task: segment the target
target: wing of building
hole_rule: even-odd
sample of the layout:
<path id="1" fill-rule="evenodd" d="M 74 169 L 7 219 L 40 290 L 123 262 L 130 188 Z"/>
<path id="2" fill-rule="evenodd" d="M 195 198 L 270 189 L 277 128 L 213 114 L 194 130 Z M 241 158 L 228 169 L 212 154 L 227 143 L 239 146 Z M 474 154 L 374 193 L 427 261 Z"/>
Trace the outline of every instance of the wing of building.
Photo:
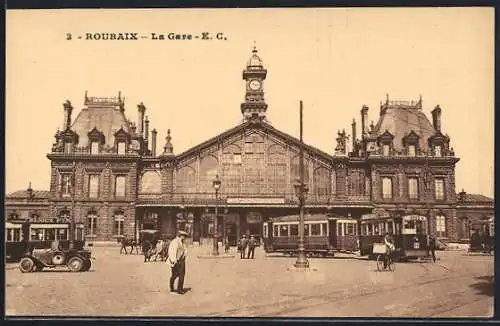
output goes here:
<path id="1" fill-rule="evenodd" d="M 272 217 L 296 214 L 298 201 L 293 189 L 299 176 L 299 140 L 271 125 L 266 116 L 268 105 L 265 100 L 264 85 L 268 73 L 255 47 L 241 76 L 246 81 L 246 94 L 241 106 L 242 122 L 235 126 L 182 153 L 175 154 L 171 132 L 167 131 L 165 144 L 157 152 L 157 130 L 151 130 L 144 103 L 137 105 L 138 119 L 136 124 L 127 117 L 124 99 L 121 94 L 112 99 L 85 95 L 84 106 L 73 121 L 72 117 L 73 107 L 70 101 L 64 102 L 64 128 L 57 131 L 51 153 L 47 155 L 51 162 L 51 178 L 50 189 L 42 206 L 33 210 L 30 206 L 20 206 L 15 193 L 7 197 L 7 216 L 18 217 L 24 209 L 27 219 L 35 212 L 49 217 L 74 216 L 76 222 L 84 225 L 86 240 L 107 241 L 122 237 L 135 238 L 142 229 L 158 229 L 164 237 L 173 237 L 177 229 L 186 229 L 192 242 L 205 243 L 213 234 L 215 211 L 217 206 L 219 232 L 224 232 L 234 244 L 242 234 L 262 235 L 262 223 Z M 344 130 L 338 132 L 336 145 L 331 154 L 305 144 L 305 181 L 308 186 L 306 209 L 312 213 L 326 212 L 358 220 L 362 215 L 413 214 L 429 217 L 428 231 L 441 238 L 456 241 L 466 236 L 469 218 L 478 218 L 476 214 L 469 214 L 474 204 L 461 205 L 455 190 L 455 164 L 459 161 L 450 145 L 450 139 L 441 129 L 441 109 L 438 105 L 432 112 L 432 124 L 423 112 L 422 101 L 392 101 L 387 97 L 376 114 L 378 122 L 368 125 L 369 107 L 363 106 L 360 113 L 360 132 L 355 131 L 357 124 L 353 120 L 350 138 Z M 212 184 L 217 176 L 222 183 L 216 194 Z M 492 210 L 492 201 L 484 208 Z M 25 204 L 34 199 L 27 196 Z M 347 145 L 348 137 L 353 144 Z"/>

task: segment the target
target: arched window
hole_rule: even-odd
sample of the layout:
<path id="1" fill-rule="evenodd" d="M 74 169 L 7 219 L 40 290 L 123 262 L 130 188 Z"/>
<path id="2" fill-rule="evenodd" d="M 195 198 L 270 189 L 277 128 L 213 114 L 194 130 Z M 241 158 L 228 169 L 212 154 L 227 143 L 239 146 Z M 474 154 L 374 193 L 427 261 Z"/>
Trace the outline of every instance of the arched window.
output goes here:
<path id="1" fill-rule="evenodd" d="M 176 180 L 176 193 L 189 193 L 196 192 L 196 174 L 195 169 L 190 166 L 184 166 L 177 171 Z"/>
<path id="2" fill-rule="evenodd" d="M 276 193 L 283 194 L 287 191 L 286 187 L 287 183 L 287 169 L 286 158 L 284 150 L 281 146 L 277 145 L 271 145 L 268 150 L 267 175 L 267 179 L 268 191 L 271 193 Z"/>
<path id="3" fill-rule="evenodd" d="M 264 188 L 264 177 L 265 179 L 264 170 L 264 138 L 258 134 L 246 135 L 244 148 L 245 152 L 244 173 L 245 178 L 243 186 L 244 186 L 244 192 L 252 194 L 260 193 Z"/>
<path id="4" fill-rule="evenodd" d="M 331 172 L 324 167 L 320 167 L 315 170 L 313 176 L 314 174 L 314 195 L 319 199 L 327 199 L 331 192 Z"/>
<path id="5" fill-rule="evenodd" d="M 300 162 L 298 154 L 297 156 L 292 157 L 291 164 L 291 183 L 293 189 L 294 184 L 299 180 L 300 176 Z M 304 158 L 304 181 L 307 185 L 309 182 L 309 161 Z"/>
<path id="6" fill-rule="evenodd" d="M 161 177 L 159 173 L 155 171 L 145 171 L 141 178 L 141 190 L 140 188 L 141 193 L 157 193 L 161 192 Z"/>
<path id="7" fill-rule="evenodd" d="M 222 182 L 224 185 L 224 193 L 231 193 L 235 194 L 241 192 L 241 177 L 242 159 L 241 148 L 235 144 L 231 144 L 223 149 L 222 162 Z"/>
<path id="8" fill-rule="evenodd" d="M 124 214 L 123 210 L 119 209 L 115 211 L 114 216 L 114 226 L 113 230 L 114 232 L 114 236 L 119 237 L 123 237 L 124 235 Z"/>
<path id="9" fill-rule="evenodd" d="M 436 221 L 436 236 L 439 237 L 446 237 L 447 235 L 447 227 L 446 218 L 444 215 L 440 214 L 438 214 L 435 219 Z"/>
<path id="10" fill-rule="evenodd" d="M 212 193 L 214 192 L 213 188 L 212 183 L 218 173 L 218 162 L 217 158 L 211 155 L 208 155 L 200 159 L 200 191 L 206 193 Z M 226 190 L 221 190 L 224 191 Z"/>
<path id="11" fill-rule="evenodd" d="M 98 219 L 97 212 L 93 211 L 89 211 L 87 215 L 86 222 L 86 231 L 85 233 L 90 237 L 95 237 L 97 233 L 98 227 L 97 223 Z"/>

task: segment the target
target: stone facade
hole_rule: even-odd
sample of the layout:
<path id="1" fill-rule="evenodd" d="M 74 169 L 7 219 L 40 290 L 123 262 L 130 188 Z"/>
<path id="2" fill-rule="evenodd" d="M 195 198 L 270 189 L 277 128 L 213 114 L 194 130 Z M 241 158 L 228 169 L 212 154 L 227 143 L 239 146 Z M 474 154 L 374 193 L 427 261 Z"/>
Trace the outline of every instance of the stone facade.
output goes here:
<path id="1" fill-rule="evenodd" d="M 84 224 L 87 238 L 93 240 L 114 240 L 121 236 L 136 238 L 142 228 L 155 228 L 165 237 L 172 237 L 178 228 L 189 229 L 192 241 L 201 241 L 212 233 L 216 208 L 220 233 L 223 227 L 237 240 L 242 233 L 261 234 L 262 222 L 271 217 L 296 213 L 298 201 L 293 189 L 299 176 L 299 151 L 303 145 L 305 180 L 309 190 L 306 201 L 306 210 L 313 212 L 330 212 L 359 219 L 363 214 L 416 214 L 428 217 L 428 232 L 450 241 L 459 241 L 467 232 L 464 223 L 493 210 L 492 203 L 477 202 L 458 200 L 455 188 L 455 164 L 459 161 L 450 145 L 450 138 L 441 131 L 441 108 L 437 105 L 432 112 L 432 124 L 423 112 L 422 101 L 392 101 L 388 98 L 381 104 L 377 123 L 368 125 L 368 106 L 361 107 L 361 130 L 356 132 L 356 121 L 351 122 L 352 131 L 349 137 L 344 130 L 338 132 L 333 156 L 305 143 L 273 127 L 267 119 L 263 84 L 268 74 L 255 48 L 242 75 L 247 85 L 245 99 L 241 106 L 243 121 L 238 125 L 178 155 L 174 154 L 173 138 L 168 130 L 163 149 L 156 153 L 156 129 L 149 134 L 149 121 L 144 103 L 138 104 L 138 123 L 132 123 L 125 114 L 125 104 L 121 94 L 115 98 L 85 97 L 85 106 L 72 123 L 72 108 L 70 101 L 63 103 L 65 123 L 62 131 L 57 131 L 52 150 L 47 156 L 51 162 L 50 190 L 38 209 L 42 214 L 58 216 L 63 212 L 74 212 L 75 221 Z M 7 210 L 24 210 L 28 205 L 7 197 Z M 217 194 L 211 184 L 217 176 L 221 181 L 221 187 Z"/>

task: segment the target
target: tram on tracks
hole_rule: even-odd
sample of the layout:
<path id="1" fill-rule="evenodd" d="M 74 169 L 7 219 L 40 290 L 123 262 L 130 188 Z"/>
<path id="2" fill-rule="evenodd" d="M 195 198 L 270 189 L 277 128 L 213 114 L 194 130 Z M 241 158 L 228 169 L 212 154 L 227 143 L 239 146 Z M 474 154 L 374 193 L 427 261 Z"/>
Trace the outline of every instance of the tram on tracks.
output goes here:
<path id="1" fill-rule="evenodd" d="M 387 232 L 390 232 L 395 242 L 395 246 L 394 259 L 415 259 L 428 256 L 427 221 L 427 217 L 418 215 L 394 216 L 388 216 L 382 217 L 372 214 L 364 214 L 360 220 L 360 234 L 359 238 L 360 254 L 362 256 L 368 255 L 369 257 L 374 258 L 373 249 L 374 244 L 379 243 L 384 243 L 384 237 Z"/>
<path id="2" fill-rule="evenodd" d="M 351 218 L 343 217 L 327 214 L 306 214 L 304 217 L 304 245 L 306 254 L 310 256 L 322 256 L 320 257 L 334 256 L 335 252 L 346 252 L 351 253 L 357 250 L 357 237 L 358 233 L 357 220 Z M 299 215 L 291 215 L 272 218 L 263 224 L 264 249 L 266 253 L 281 253 L 293 255 L 297 252 L 299 239 Z"/>
<path id="3" fill-rule="evenodd" d="M 5 248 L 6 260 L 10 262 L 18 262 L 25 254 L 33 249 L 41 249 L 50 248 L 52 241 L 59 240 L 60 247 L 63 249 L 69 248 L 70 223 L 54 223 L 32 222 L 23 221 L 21 222 L 6 222 L 5 227 Z M 76 224 L 75 235 L 75 249 L 82 250 L 85 244 L 84 235 L 84 229 L 83 224 Z"/>
<path id="4" fill-rule="evenodd" d="M 490 252 L 494 251 L 495 244 L 494 225 L 494 218 L 492 217 L 488 219 L 474 221 L 470 223 L 470 243 L 469 252 Z"/>

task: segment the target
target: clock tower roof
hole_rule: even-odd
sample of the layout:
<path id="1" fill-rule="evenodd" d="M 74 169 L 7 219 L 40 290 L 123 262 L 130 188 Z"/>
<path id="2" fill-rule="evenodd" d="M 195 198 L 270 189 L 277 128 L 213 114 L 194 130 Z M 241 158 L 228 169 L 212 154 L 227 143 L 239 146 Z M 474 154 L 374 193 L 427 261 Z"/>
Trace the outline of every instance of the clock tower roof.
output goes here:
<path id="1" fill-rule="evenodd" d="M 252 51 L 252 55 L 250 58 L 247 63 L 247 68 L 250 69 L 261 69 L 263 68 L 263 64 L 262 59 L 257 55 L 258 51 L 255 45 L 254 46 Z"/>

